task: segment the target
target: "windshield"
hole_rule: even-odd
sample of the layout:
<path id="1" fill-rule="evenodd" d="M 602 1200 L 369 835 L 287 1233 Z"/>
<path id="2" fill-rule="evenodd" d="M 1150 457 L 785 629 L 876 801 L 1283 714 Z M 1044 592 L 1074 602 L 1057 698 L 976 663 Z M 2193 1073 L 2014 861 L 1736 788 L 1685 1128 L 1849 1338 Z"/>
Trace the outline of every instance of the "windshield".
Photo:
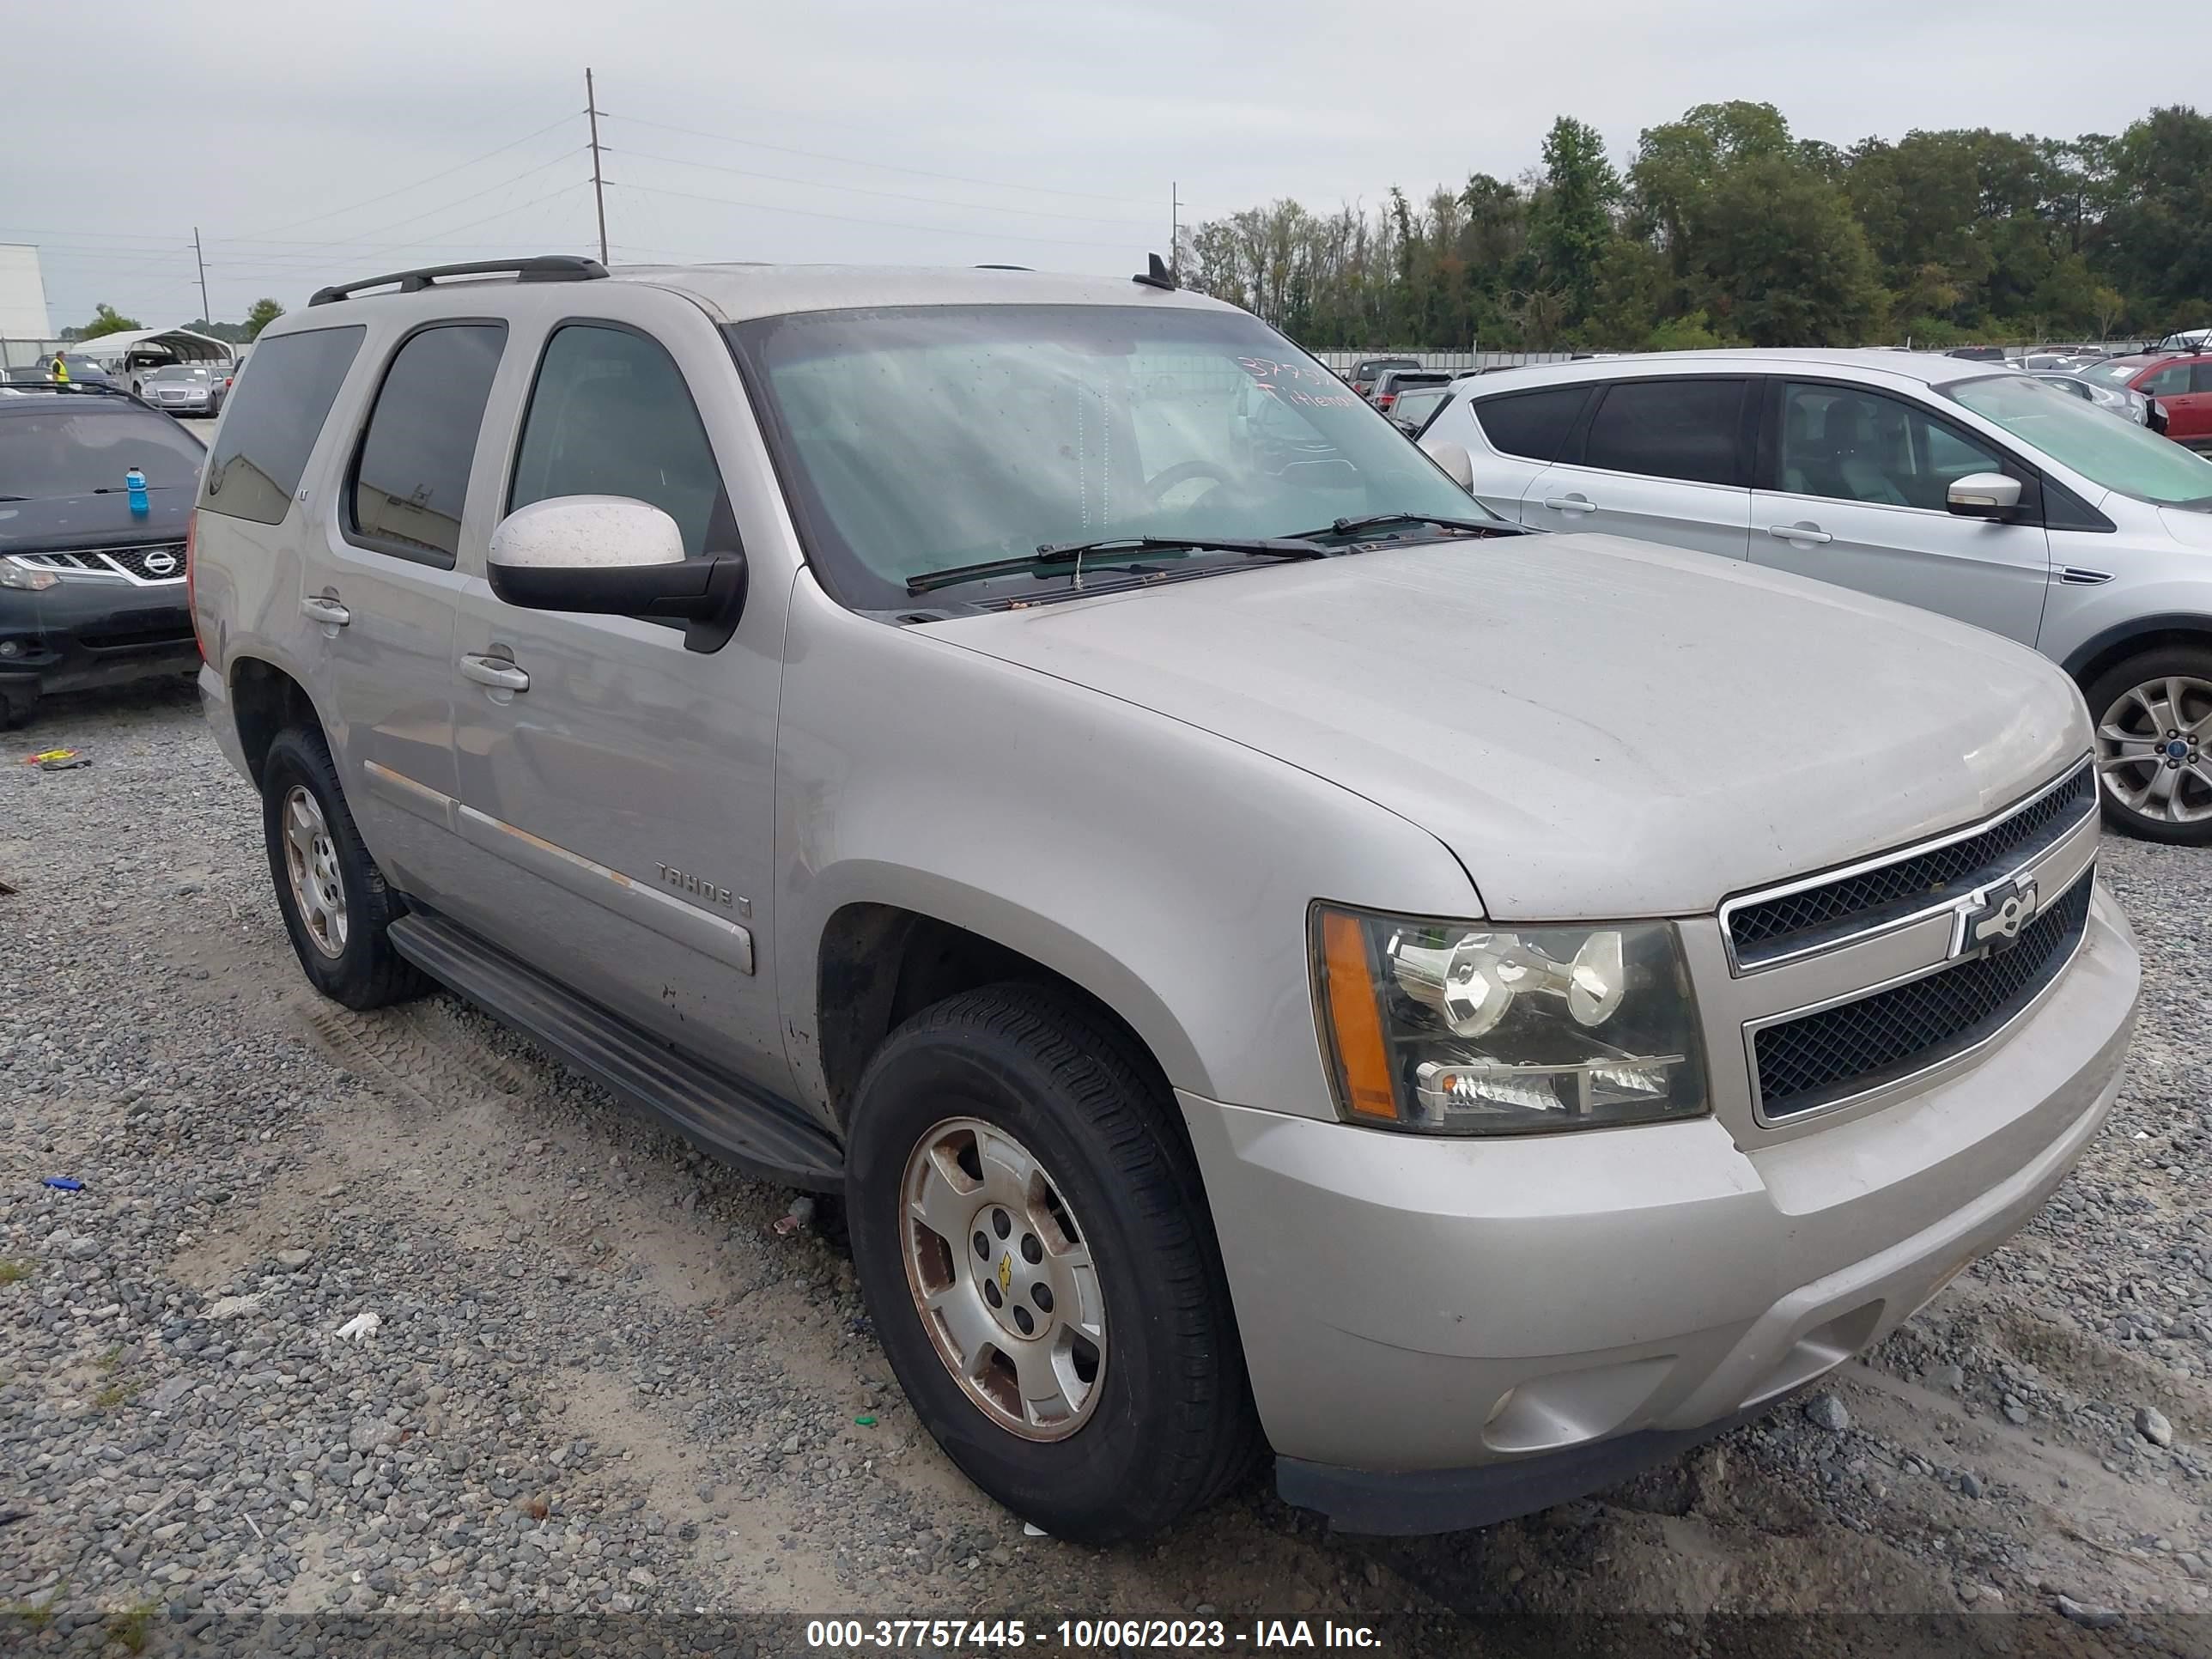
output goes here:
<path id="1" fill-rule="evenodd" d="M 2212 507 L 2212 463 L 2138 425 L 2124 422 L 2026 376 L 1996 375 L 1951 384 L 1942 389 L 1948 396 L 2092 482 L 2142 501 L 2164 506 Z"/>
<path id="2" fill-rule="evenodd" d="M 2125 388 L 2143 365 L 2134 362 L 2103 362 L 2088 367 L 2078 371 L 2081 376 L 2113 388 Z"/>
<path id="3" fill-rule="evenodd" d="M 194 487 L 205 452 L 199 442 L 166 416 L 130 410 L 40 409 L 30 411 L 12 410 L 0 423 L 0 495 L 35 498 L 83 495 L 100 489 L 124 489 L 128 471 L 136 466 L 153 487 Z M 77 404 L 75 398 L 55 398 L 54 404 Z"/>
<path id="4" fill-rule="evenodd" d="M 1401 513 L 1466 519 L 1492 517 L 1331 373 L 1245 313 L 1182 307 L 991 305 L 804 313 L 734 325 L 729 331 L 762 409 L 817 572 L 839 599 L 860 610 L 904 605 L 908 578 L 1056 545 L 1114 538 L 1282 538 L 1345 519 Z M 995 580 L 1033 593 L 1040 579 L 1021 573 Z"/>
<path id="5" fill-rule="evenodd" d="M 209 378 L 210 372 L 205 367 L 172 365 L 157 368 L 144 377 L 148 381 L 175 381 L 189 380 L 204 380 Z"/>

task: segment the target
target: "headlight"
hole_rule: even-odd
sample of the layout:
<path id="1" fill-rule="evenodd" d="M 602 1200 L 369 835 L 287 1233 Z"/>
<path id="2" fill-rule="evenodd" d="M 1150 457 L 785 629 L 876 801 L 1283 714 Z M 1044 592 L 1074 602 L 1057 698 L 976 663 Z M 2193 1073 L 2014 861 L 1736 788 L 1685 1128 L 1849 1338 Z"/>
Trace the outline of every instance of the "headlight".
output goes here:
<path id="1" fill-rule="evenodd" d="M 52 570 L 18 563 L 9 559 L 0 558 L 0 588 L 33 592 L 41 591 L 58 586 L 61 579 L 58 574 Z"/>
<path id="2" fill-rule="evenodd" d="M 1668 923 L 1528 927 L 1389 917 L 1316 905 L 1311 933 L 1318 1012 L 1342 1113 L 1351 1122 L 1445 1134 L 1495 1134 L 1591 1128 L 1697 1116 L 1707 1111 L 1705 1078 L 1692 995 L 1674 929 Z"/>

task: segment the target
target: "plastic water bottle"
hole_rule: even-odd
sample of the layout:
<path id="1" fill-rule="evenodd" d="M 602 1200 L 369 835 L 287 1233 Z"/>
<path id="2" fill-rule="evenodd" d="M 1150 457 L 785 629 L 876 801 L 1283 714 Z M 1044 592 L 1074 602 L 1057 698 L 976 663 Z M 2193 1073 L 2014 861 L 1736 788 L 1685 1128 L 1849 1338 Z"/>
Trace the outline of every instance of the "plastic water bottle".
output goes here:
<path id="1" fill-rule="evenodd" d="M 149 513 L 150 507 L 146 478 L 142 471 L 133 466 L 127 471 L 125 481 L 129 496 L 130 511 L 135 515 L 144 515 Z"/>

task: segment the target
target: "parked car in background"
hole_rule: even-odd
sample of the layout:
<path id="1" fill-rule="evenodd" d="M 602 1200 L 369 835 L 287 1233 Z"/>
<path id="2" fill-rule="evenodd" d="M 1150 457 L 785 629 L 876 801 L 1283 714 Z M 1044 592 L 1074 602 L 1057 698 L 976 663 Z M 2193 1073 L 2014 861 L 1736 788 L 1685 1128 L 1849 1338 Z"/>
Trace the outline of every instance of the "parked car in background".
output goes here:
<path id="1" fill-rule="evenodd" d="M 1448 386 L 1456 374 L 1455 371 L 1414 368 L 1386 369 L 1375 380 L 1370 399 L 1377 410 L 1389 415 L 1401 392 L 1415 386 Z"/>
<path id="2" fill-rule="evenodd" d="M 923 1427 L 987 1493 L 1058 1539 L 1092 1545 L 1154 1532 L 1231 1491 L 1271 1452 L 1281 1494 L 1356 1531 L 1446 1531 L 1536 1510 L 1621 1479 L 1805 1388 L 1888 1333 L 2039 1209 L 2108 1115 L 2133 1021 L 2140 965 L 2126 920 L 2100 879 L 2089 723 L 2072 686 L 2028 650 L 1932 615 L 1606 536 L 1528 536 L 1485 511 L 1297 346 L 1244 311 L 1163 285 L 1024 273 L 720 266 L 615 273 L 572 256 L 365 281 L 270 325 L 216 434 L 197 514 L 201 683 L 214 738 L 258 794 L 275 901 L 307 980 L 357 1009 L 452 986 L 723 1158 L 780 1182 L 839 1193 L 873 1331 Z M 1274 466 L 1230 389 L 1246 381 L 1326 459 Z"/>
<path id="3" fill-rule="evenodd" d="M 1391 422 L 1409 435 L 1417 435 L 1434 413 L 1451 394 L 1451 384 L 1448 381 L 1443 383 L 1413 385 L 1397 392 L 1388 413 Z"/>
<path id="4" fill-rule="evenodd" d="M 2106 386 L 2078 372 L 2056 370 L 2030 371 L 2033 378 L 2125 420 L 2162 434 L 2166 424 L 2164 414 L 2154 400 L 2128 388 Z"/>
<path id="5" fill-rule="evenodd" d="M 66 367 L 70 384 L 107 386 L 113 384 L 112 378 L 99 362 L 89 356 L 73 352 L 60 352 L 42 359 L 37 379 L 54 380 L 53 364 L 58 357 Z"/>
<path id="6" fill-rule="evenodd" d="M 1923 354 L 1808 350 L 1698 352 L 1524 369 L 1492 393 L 1474 381 L 1429 424 L 1422 446 L 1465 445 L 1475 496 L 1531 527 L 1644 538 L 1820 579 L 1945 613 L 2038 648 L 2074 676 L 2094 714 L 2106 817 L 2118 827 L 2155 840 L 2212 844 L 2212 463 L 2025 374 L 1984 362 Z"/>
<path id="7" fill-rule="evenodd" d="M 1967 361 L 1984 362 L 2005 362 L 2010 361 L 2012 355 L 2004 347 L 1994 345 L 1973 345 L 1952 349 L 1943 355 L 1954 358 Z"/>
<path id="8" fill-rule="evenodd" d="M 1409 356 L 1382 356 L 1362 360 L 1354 365 L 1347 378 L 1353 390 L 1364 398 L 1370 398 L 1377 379 L 1386 371 L 1399 369 L 1419 369 L 1421 366 L 1418 359 Z"/>
<path id="9" fill-rule="evenodd" d="M 2201 353 L 2212 349 L 2212 325 L 2178 331 L 2163 337 L 2157 343 L 2155 349 L 2164 352 L 2185 352 Z"/>
<path id="10" fill-rule="evenodd" d="M 2081 373 L 2097 385 L 2118 390 L 2129 390 L 2155 400 L 2166 415 L 2165 435 L 2174 441 L 2198 449 L 2212 448 L 2212 352 L 2138 354 L 2093 365 Z"/>
<path id="11" fill-rule="evenodd" d="M 0 399 L 0 727 L 24 723 L 42 696 L 196 670 L 199 660 L 187 610 L 188 514 L 204 450 L 199 441 L 173 419 L 112 388 L 46 387 Z M 143 507 L 135 504 L 129 478 L 134 470 L 144 479 Z"/>
<path id="12" fill-rule="evenodd" d="M 180 363 L 167 365 L 150 370 L 142 379 L 140 395 L 147 403 L 172 414 L 218 415 L 233 382 L 226 364 Z"/>

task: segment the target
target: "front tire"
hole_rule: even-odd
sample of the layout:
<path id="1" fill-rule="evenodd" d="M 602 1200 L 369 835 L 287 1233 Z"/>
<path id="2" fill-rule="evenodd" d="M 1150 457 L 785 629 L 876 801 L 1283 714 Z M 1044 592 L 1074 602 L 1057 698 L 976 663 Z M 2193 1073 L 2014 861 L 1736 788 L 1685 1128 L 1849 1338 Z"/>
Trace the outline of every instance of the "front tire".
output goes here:
<path id="1" fill-rule="evenodd" d="M 0 730 L 14 730 L 29 723 L 39 698 L 35 690 L 0 690 Z"/>
<path id="2" fill-rule="evenodd" d="M 320 993 L 352 1009 L 368 1010 L 418 996 L 429 988 L 427 980 L 394 951 L 386 935 L 389 925 L 403 910 L 360 838 L 322 733 L 295 726 L 281 732 L 272 742 L 262 768 L 264 835 L 278 904 L 303 971 Z"/>
<path id="3" fill-rule="evenodd" d="M 2114 828 L 2143 839 L 2172 844 L 2212 845 L 2212 649 L 2186 645 L 2157 647 L 2114 665 L 2085 686 L 2084 696 L 2096 725 L 2097 759 L 2105 822 Z"/>
<path id="4" fill-rule="evenodd" d="M 1263 1448 L 1200 1182 L 1164 1080 L 1123 1031 L 1071 994 L 1012 983 L 956 995 L 917 1015 L 885 1040 L 860 1081 L 849 1126 L 847 1205 L 855 1266 L 888 1356 L 923 1425 L 983 1492 L 1056 1537 L 1101 1544 L 1151 1533 L 1213 1500 L 1249 1472 Z"/>

